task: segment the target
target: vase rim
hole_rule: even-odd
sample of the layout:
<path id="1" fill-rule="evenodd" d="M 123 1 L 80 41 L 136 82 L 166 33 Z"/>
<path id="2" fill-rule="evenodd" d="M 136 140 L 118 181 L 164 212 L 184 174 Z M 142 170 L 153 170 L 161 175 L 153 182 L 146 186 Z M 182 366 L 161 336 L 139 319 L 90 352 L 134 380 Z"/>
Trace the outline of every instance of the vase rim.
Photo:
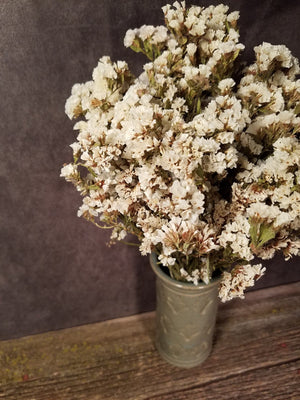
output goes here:
<path id="1" fill-rule="evenodd" d="M 197 285 L 196 285 L 191 282 L 184 282 L 176 280 L 167 275 L 157 264 L 157 254 L 155 253 L 151 253 L 150 256 L 150 263 L 153 270 L 155 274 L 167 284 L 180 289 L 185 289 L 191 291 L 197 291 L 204 290 L 213 286 L 214 286 L 218 285 L 221 279 L 221 276 L 214 278 L 207 284 L 203 282 L 202 282 Z"/>

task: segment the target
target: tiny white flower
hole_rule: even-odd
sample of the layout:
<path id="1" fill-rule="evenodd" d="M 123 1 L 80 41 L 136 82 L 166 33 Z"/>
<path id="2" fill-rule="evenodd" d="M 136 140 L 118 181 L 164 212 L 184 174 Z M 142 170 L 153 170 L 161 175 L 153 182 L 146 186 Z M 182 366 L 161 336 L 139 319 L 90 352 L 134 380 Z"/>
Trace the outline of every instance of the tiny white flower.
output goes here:
<path id="1" fill-rule="evenodd" d="M 76 165 L 72 164 L 68 164 L 61 168 L 61 173 L 60 175 L 61 177 L 70 178 L 75 175 L 77 174 L 77 169 Z"/>
<path id="2" fill-rule="evenodd" d="M 129 29 L 126 33 L 124 39 L 124 45 L 125 47 L 129 47 L 132 46 L 134 40 L 136 36 L 137 30 L 135 30 Z"/>

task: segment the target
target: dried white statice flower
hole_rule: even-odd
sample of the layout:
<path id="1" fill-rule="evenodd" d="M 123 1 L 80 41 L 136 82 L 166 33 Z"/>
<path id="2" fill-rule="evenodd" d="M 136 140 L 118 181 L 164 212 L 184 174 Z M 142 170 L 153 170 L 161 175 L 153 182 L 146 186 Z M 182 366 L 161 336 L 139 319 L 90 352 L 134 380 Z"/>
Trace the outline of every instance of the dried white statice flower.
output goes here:
<path id="1" fill-rule="evenodd" d="M 259 278 L 264 274 L 265 270 L 261 264 L 252 265 L 248 264 L 249 265 L 241 265 L 234 267 L 231 273 L 225 271 L 223 274 L 223 278 L 220 284 L 219 296 L 222 302 L 225 302 L 232 299 L 236 297 L 244 298 L 244 292 L 246 288 L 252 287 Z"/>
<path id="2" fill-rule="evenodd" d="M 128 232 L 138 237 L 140 253 L 144 255 L 155 252 L 161 265 L 167 267 L 172 278 L 196 284 L 208 283 L 215 277 L 224 273 L 219 296 L 224 300 L 243 295 L 243 291 L 262 275 L 265 269 L 249 264 L 255 256 L 265 259 L 272 258 L 276 251 L 282 252 L 286 259 L 299 255 L 300 203 L 300 86 L 298 61 L 284 45 L 276 46 L 266 43 L 254 48 L 256 61 L 242 70 L 238 55 L 245 48 L 239 41 L 238 12 L 232 12 L 223 4 L 207 7 L 194 6 L 187 8 L 184 1 L 163 7 L 166 26 L 147 25 L 127 31 L 123 45 L 144 54 L 148 59 L 141 74 L 135 78 L 124 61 L 113 62 L 108 56 L 100 58 L 89 82 L 74 85 L 65 109 L 69 118 L 78 118 L 74 128 L 78 133 L 77 140 L 71 145 L 74 161 L 62 167 L 61 176 L 73 183 L 84 198 L 78 214 L 100 227 L 112 227 L 111 242 L 124 239 Z"/>

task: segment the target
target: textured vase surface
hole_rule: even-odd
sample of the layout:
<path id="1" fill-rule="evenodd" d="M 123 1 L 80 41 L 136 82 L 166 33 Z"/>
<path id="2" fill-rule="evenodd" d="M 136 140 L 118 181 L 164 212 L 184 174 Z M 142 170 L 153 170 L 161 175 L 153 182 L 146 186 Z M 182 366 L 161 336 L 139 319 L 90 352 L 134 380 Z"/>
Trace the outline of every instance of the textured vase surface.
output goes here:
<path id="1" fill-rule="evenodd" d="M 157 299 L 156 312 L 156 343 L 157 349 L 163 358 L 170 363 L 179 367 L 191 368 L 200 364 L 209 356 L 211 350 L 218 305 L 218 291 L 219 279 L 207 285 L 203 283 L 197 286 L 192 283 L 187 283 L 176 281 L 165 274 L 157 264 L 157 260 L 156 255 L 152 254 L 150 258 L 151 265 L 156 275 L 156 295 Z"/>

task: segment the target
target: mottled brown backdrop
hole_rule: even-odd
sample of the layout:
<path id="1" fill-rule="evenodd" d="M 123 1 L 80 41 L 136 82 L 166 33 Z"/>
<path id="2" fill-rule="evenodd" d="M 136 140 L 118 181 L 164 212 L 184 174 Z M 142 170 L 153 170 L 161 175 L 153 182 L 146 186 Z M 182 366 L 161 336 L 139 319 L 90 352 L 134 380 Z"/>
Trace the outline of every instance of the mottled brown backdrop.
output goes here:
<path id="1" fill-rule="evenodd" d="M 73 125 L 64 114 L 64 104 L 73 84 L 91 79 L 91 73 L 101 55 L 109 55 L 115 60 L 125 58 L 135 73 L 140 72 L 144 58 L 123 47 L 123 38 L 127 29 L 147 24 L 161 24 L 164 16 L 159 8 L 167 2 L 158 0 L 0 0 L 0 110 L 1 140 L 0 177 L 1 181 L 0 198 L 0 338 L 4 339 L 128 315 L 154 309 L 155 300 L 154 278 L 147 259 L 139 255 L 136 249 L 117 245 L 111 248 L 106 247 L 109 235 L 75 216 L 81 200 L 74 188 L 59 177 L 61 165 L 72 160 L 70 145 L 74 140 Z M 276 0 L 232 0 L 227 2 L 232 11 L 238 8 L 241 12 L 241 40 L 247 47 L 243 57 L 253 59 L 252 47 L 264 41 L 279 44 L 284 43 L 299 57 L 299 32 L 300 2 Z M 299 279 L 299 258 L 287 263 L 280 258 L 267 263 L 268 273 L 257 286 L 269 286 Z M 210 5 L 220 2 L 194 0 L 186 4 Z"/>

